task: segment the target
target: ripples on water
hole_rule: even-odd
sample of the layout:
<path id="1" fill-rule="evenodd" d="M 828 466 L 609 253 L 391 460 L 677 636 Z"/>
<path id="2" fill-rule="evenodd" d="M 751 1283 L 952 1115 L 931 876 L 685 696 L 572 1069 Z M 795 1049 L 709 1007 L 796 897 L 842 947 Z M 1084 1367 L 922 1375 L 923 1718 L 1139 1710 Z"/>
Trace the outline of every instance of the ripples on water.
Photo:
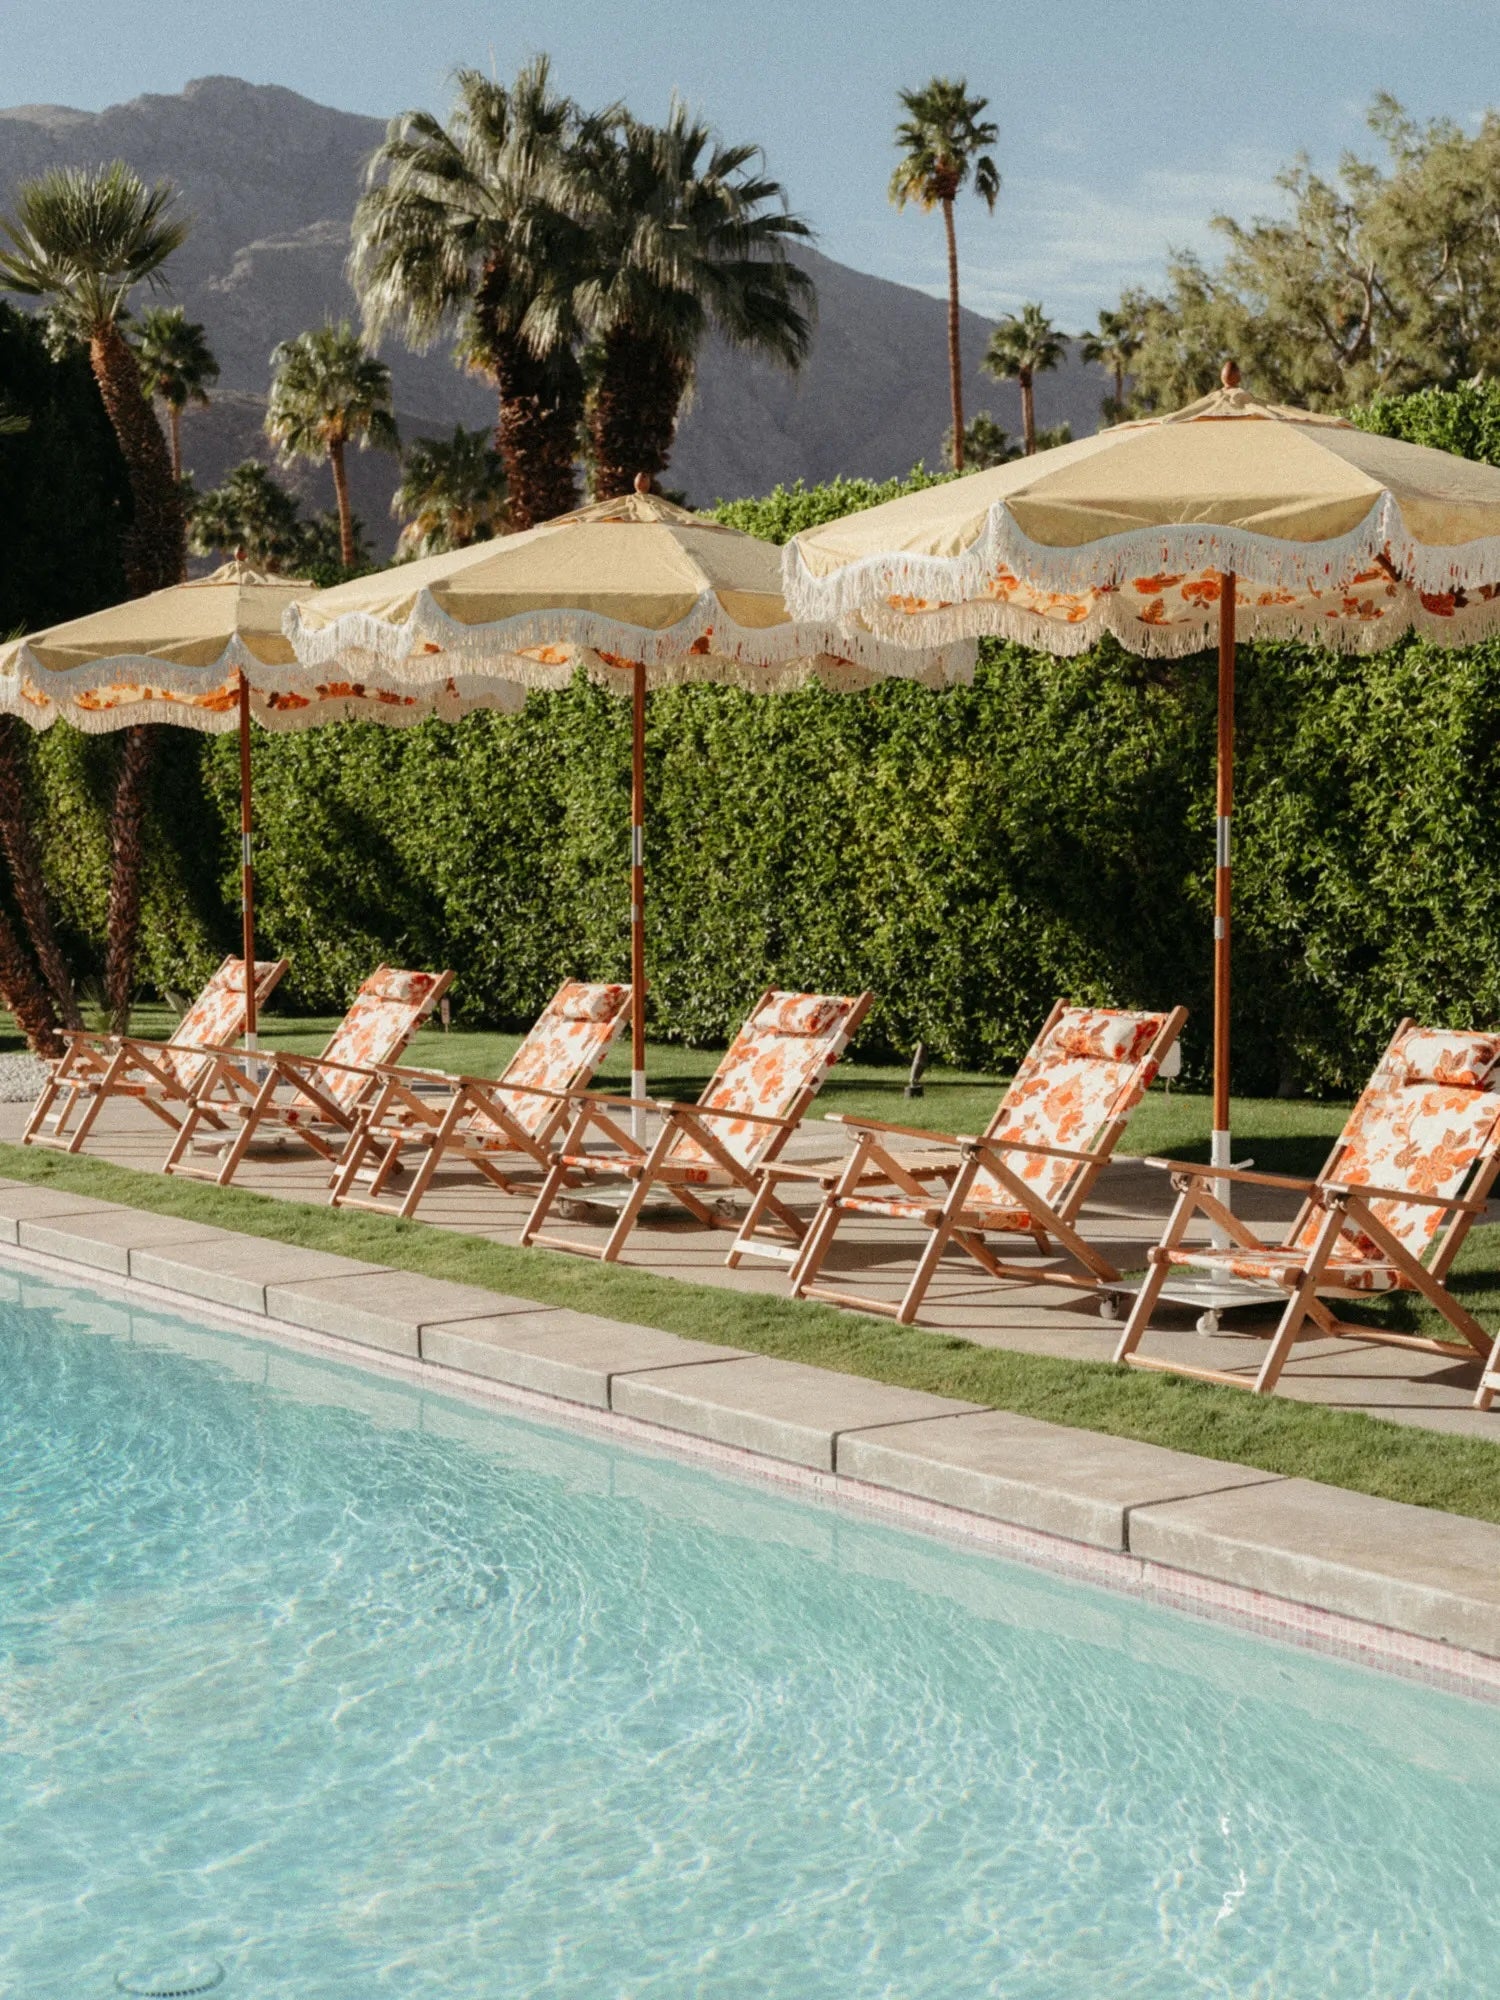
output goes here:
<path id="1" fill-rule="evenodd" d="M 1480 1996 L 1500 1984 L 1493 1840 L 1500 1813 L 1500 1712 L 1031 1573 L 71 1289 L 0 1278 L 12 1302 L 0 1308 L 0 1992 L 89 2000 L 128 1966 L 219 1961 L 223 2000 L 373 2000 L 379 1995 L 568 2000 L 905 2000 L 990 1994 L 1010 2000 Z"/>

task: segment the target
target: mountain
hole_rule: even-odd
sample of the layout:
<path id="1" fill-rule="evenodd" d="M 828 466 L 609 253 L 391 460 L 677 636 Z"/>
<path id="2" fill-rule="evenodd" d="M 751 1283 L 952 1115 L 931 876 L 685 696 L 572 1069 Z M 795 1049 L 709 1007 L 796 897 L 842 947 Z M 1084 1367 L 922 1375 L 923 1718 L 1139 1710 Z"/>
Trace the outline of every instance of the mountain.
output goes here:
<path id="1" fill-rule="evenodd" d="M 367 158 L 383 136 L 383 121 L 324 107 L 287 89 L 214 76 L 190 83 L 180 95 L 148 95 L 94 114 L 48 104 L 0 110 L 0 214 L 10 212 L 16 183 L 50 166 L 123 159 L 145 178 L 174 182 L 193 221 L 192 233 L 169 267 L 172 296 L 205 325 L 223 373 L 210 410 L 190 410 L 184 422 L 184 456 L 205 488 L 246 455 L 271 456 L 259 429 L 275 343 L 331 316 L 357 315 L 343 270 L 351 216 Z M 701 358 L 695 398 L 682 423 L 668 479 L 696 504 L 765 491 L 780 481 L 820 480 L 839 473 L 885 477 L 938 457 L 948 418 L 944 303 L 911 288 L 870 276 L 806 249 L 798 255 L 818 287 L 819 317 L 813 353 L 796 379 L 709 342 Z M 494 396 L 487 383 L 456 371 L 444 348 L 418 355 L 387 342 L 402 435 L 408 437 L 493 422 Z M 1096 428 L 1103 378 L 1072 358 L 1037 384 L 1038 423 L 1069 421 L 1078 435 Z M 967 414 L 987 407 L 1011 434 L 1020 433 L 1019 391 L 978 373 L 991 323 L 965 311 L 962 330 Z M 390 549 L 394 460 L 357 453 L 350 463 L 355 504 L 380 548 Z M 325 469 L 303 465 L 286 475 L 312 507 L 331 505 L 331 482 Z"/>

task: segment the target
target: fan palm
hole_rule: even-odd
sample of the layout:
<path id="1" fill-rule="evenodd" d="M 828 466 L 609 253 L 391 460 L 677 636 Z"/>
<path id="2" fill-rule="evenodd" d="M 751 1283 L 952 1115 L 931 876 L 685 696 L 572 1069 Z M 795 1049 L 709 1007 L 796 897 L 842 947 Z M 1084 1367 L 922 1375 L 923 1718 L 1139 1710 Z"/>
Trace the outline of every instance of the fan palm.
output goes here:
<path id="1" fill-rule="evenodd" d="M 390 369 L 367 350 L 347 321 L 315 328 L 279 345 L 271 356 L 272 384 L 265 422 L 266 433 L 286 458 L 326 458 L 332 471 L 340 529 L 341 562 L 345 568 L 355 567 L 356 543 L 347 479 L 346 454 L 349 444 L 398 452 L 399 444 L 391 402 Z"/>
<path id="2" fill-rule="evenodd" d="M 1124 385 L 1126 375 L 1142 344 L 1143 338 L 1138 315 L 1127 310 L 1123 301 L 1121 310 L 1101 309 L 1096 331 L 1083 335 L 1080 353 L 1086 362 L 1101 366 L 1112 378 L 1113 394 L 1102 401 L 1102 413 L 1108 422 L 1119 422 L 1126 414 Z"/>
<path id="3" fill-rule="evenodd" d="M 1000 323 L 991 335 L 982 364 L 987 373 L 999 380 L 1015 380 L 1020 387 L 1025 455 L 1032 455 L 1037 447 L 1034 399 L 1035 374 L 1054 370 L 1066 354 L 1066 338 L 1050 322 L 1039 303 L 1028 303 Z"/>
<path id="4" fill-rule="evenodd" d="M 585 397 L 572 292 L 584 271 L 585 231 L 566 198 L 568 156 L 585 122 L 569 99 L 554 94 L 545 57 L 530 63 L 509 87 L 470 69 L 458 73 L 456 103 L 446 127 L 428 112 L 410 112 L 394 120 L 370 164 L 366 190 L 356 207 L 350 275 L 362 302 L 368 334 L 396 327 L 417 348 L 456 331 L 462 360 L 494 381 L 500 398 L 496 442 L 505 464 L 512 524 L 524 528 L 572 508 L 577 498 L 575 468 Z"/>
<path id="5" fill-rule="evenodd" d="M 139 284 L 158 286 L 165 261 L 185 240 L 188 224 L 171 213 L 175 194 L 166 182 L 149 187 L 119 161 L 96 169 L 55 168 L 19 185 L 13 217 L 0 219 L 9 248 L 0 251 L 0 287 L 48 301 L 58 329 L 86 345 L 96 381 L 128 473 L 133 515 L 123 541 L 125 578 L 133 596 L 177 583 L 185 569 L 184 512 L 164 437 L 143 389 L 139 367 L 123 331 L 130 294 Z M 139 922 L 144 812 L 153 738 L 146 727 L 126 731 L 111 817 L 112 873 L 108 910 L 105 985 L 112 1024 L 123 1030 L 128 1021 Z"/>
<path id="6" fill-rule="evenodd" d="M 10 247 L 0 251 L 0 286 L 20 294 L 49 300 L 57 324 L 87 346 L 93 371 L 130 478 L 134 514 L 123 552 L 132 595 L 171 585 L 181 577 L 184 557 L 183 514 L 165 440 L 142 387 L 140 371 L 123 330 L 131 291 L 140 284 L 159 285 L 163 263 L 187 236 L 187 223 L 170 215 L 175 193 L 165 182 L 150 188 L 118 161 L 100 169 L 54 168 L 18 187 L 13 217 L 0 219 Z"/>
<path id="7" fill-rule="evenodd" d="M 589 428 L 594 494 L 601 499 L 628 491 L 638 473 L 654 479 L 665 470 L 701 343 L 711 327 L 730 344 L 796 370 L 812 341 L 812 281 L 788 259 L 789 245 L 810 235 L 807 224 L 788 211 L 782 186 L 765 175 L 757 147 L 724 145 L 681 103 L 674 100 L 665 124 L 654 128 L 626 116 L 578 145 L 580 211 L 589 225 L 590 272 L 575 294 L 579 318 L 592 335 Z"/>
<path id="8" fill-rule="evenodd" d="M 982 118 L 989 100 L 968 95 L 966 79 L 934 78 L 921 89 L 898 93 L 908 116 L 898 125 L 895 137 L 902 156 L 890 182 L 890 198 L 899 208 L 914 200 L 925 212 L 940 206 L 945 226 L 948 264 L 948 345 L 955 469 L 962 471 L 964 431 L 960 345 L 959 271 L 954 216 L 955 198 L 969 182 L 992 214 L 1001 184 L 998 168 L 985 149 L 997 143 L 998 127 Z"/>
<path id="9" fill-rule="evenodd" d="M 167 410 L 172 473 L 177 482 L 182 479 L 181 416 L 189 401 L 206 408 L 210 402 L 207 391 L 218 379 L 220 370 L 207 341 L 204 325 L 187 320 L 183 307 L 151 307 L 140 318 L 134 342 L 147 398 L 159 398 Z"/>
<path id="10" fill-rule="evenodd" d="M 403 477 L 392 499 L 392 514 L 405 521 L 398 543 L 399 552 L 426 555 L 462 547 L 502 532 L 506 524 L 506 485 L 504 464 L 487 431 L 468 430 L 459 424 L 450 439 L 425 439 L 414 442 L 403 456 Z"/>
<path id="11" fill-rule="evenodd" d="M 280 484 L 263 462 L 247 459 L 230 471 L 220 486 L 196 497 L 192 506 L 188 540 L 194 553 L 226 558 L 241 550 L 252 569 L 275 574 L 294 574 L 303 556 L 306 530 L 296 497 Z"/>

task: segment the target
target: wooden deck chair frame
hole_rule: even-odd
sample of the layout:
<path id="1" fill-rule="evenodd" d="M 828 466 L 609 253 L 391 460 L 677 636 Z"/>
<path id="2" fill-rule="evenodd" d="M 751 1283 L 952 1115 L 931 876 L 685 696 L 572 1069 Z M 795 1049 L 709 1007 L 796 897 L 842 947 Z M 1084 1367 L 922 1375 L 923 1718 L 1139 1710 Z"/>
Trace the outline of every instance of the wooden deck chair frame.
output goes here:
<path id="1" fill-rule="evenodd" d="M 223 1049 L 208 1051 L 209 1063 L 193 1091 L 191 1101 L 163 1167 L 165 1173 L 229 1184 L 264 1126 L 273 1126 L 278 1137 L 297 1139 L 333 1167 L 339 1162 L 341 1146 L 356 1129 L 361 1104 L 381 1080 L 375 1065 L 353 1065 L 327 1056 L 306 1057 L 279 1050 L 258 1052 L 247 1058 L 245 1050 Z M 239 1124 L 215 1167 L 184 1163 L 201 1122 L 216 1130 Z M 407 1041 L 428 1018 L 454 980 L 452 970 L 437 975 L 406 1030 Z M 324 1081 L 333 1072 L 363 1080 L 347 1102 L 331 1094 Z M 306 1116 L 289 1119 L 277 1093 L 286 1086 L 311 1107 Z"/>
<path id="2" fill-rule="evenodd" d="M 855 1133 L 854 1149 L 810 1226 L 790 1275 L 791 1294 L 913 1323 L 949 1245 L 962 1249 L 989 1275 L 1003 1281 L 1052 1284 L 1092 1292 L 1119 1281 L 1120 1271 L 1085 1240 L 1077 1226 L 1078 1215 L 1111 1156 L 1135 1106 L 1134 1101 L 1103 1124 L 1088 1151 L 1013 1141 L 998 1145 L 990 1135 L 1005 1116 L 1008 1093 L 997 1108 L 989 1133 L 981 1136 L 944 1135 L 880 1121 L 832 1118 Z M 901 1215 L 929 1232 L 902 1298 L 896 1303 L 815 1283 L 842 1220 L 873 1199 L 865 1190 L 872 1184 L 896 1187 L 902 1204 L 924 1204 L 919 1216 Z M 1055 1245 L 1072 1258 L 1077 1270 L 1011 1263 L 990 1250 L 982 1224 L 966 1218 L 966 1203 L 979 1172 L 988 1172 L 1031 1222 L 1030 1235 L 1043 1255 Z M 1075 1161 L 1081 1170 L 1068 1181 L 1061 1203 L 1048 1203 L 1009 1164 L 1018 1155 Z M 1173 1008 L 1135 1066 L 1156 1072 L 1181 1033 L 1187 1009 Z M 1067 1008 L 1061 999 L 1054 1006 L 1032 1044 L 1039 1049 Z M 920 1152 L 898 1153 L 890 1140 L 918 1141 Z"/>
<path id="3" fill-rule="evenodd" d="M 590 1051 L 587 1073 L 561 1089 L 475 1078 L 394 1066 L 376 1066 L 382 1085 L 361 1113 L 356 1129 L 343 1150 L 330 1204 L 414 1217 L 443 1159 L 460 1157 L 507 1195 L 520 1192 L 518 1183 L 497 1164 L 497 1156 L 511 1155 L 547 1175 L 553 1164 L 552 1144 L 581 1090 L 629 1020 L 630 990 L 627 985 L 609 1035 Z M 398 1201 L 380 1199 L 400 1167 L 402 1152 L 418 1147 L 424 1156 Z M 508 1100 L 519 1096 L 550 1100 L 551 1108 L 532 1132 L 521 1123 Z M 441 1085 L 448 1094 L 438 1102 L 419 1091 L 422 1080 Z M 362 1172 L 370 1179 L 367 1194 L 354 1191 Z"/>
<path id="4" fill-rule="evenodd" d="M 1177 1197 L 1161 1242 L 1149 1252 L 1147 1274 L 1135 1298 L 1115 1352 L 1114 1361 L 1140 1369 L 1174 1374 L 1263 1394 L 1273 1391 L 1296 1341 L 1310 1323 L 1319 1335 L 1485 1362 L 1500 1346 L 1446 1289 L 1446 1278 L 1473 1221 L 1483 1213 L 1500 1165 L 1499 1121 L 1468 1171 L 1463 1196 L 1445 1197 L 1373 1184 L 1341 1182 L 1335 1173 L 1346 1139 L 1341 1132 L 1320 1174 L 1312 1179 L 1153 1158 L 1144 1163 L 1169 1173 Z M 1258 1292 L 1269 1301 L 1281 1295 L 1284 1305 L 1263 1361 L 1254 1376 L 1166 1361 L 1137 1351 L 1174 1267 L 1170 1255 L 1182 1246 L 1190 1223 L 1199 1214 L 1233 1243 L 1259 1257 L 1274 1256 L 1282 1244 L 1266 1242 L 1216 1196 L 1214 1184 L 1227 1181 L 1299 1192 L 1304 1200 L 1282 1240 L 1290 1244 L 1313 1217 L 1322 1218 L 1310 1244 L 1290 1254 L 1280 1276 L 1246 1286 L 1248 1304 Z M 1357 1299 L 1381 1295 L 1341 1288 L 1325 1276 L 1345 1226 L 1360 1230 L 1383 1252 L 1383 1259 L 1463 1337 L 1445 1340 L 1341 1320 L 1324 1302 L 1325 1297 Z M 1443 1210 L 1446 1216 L 1433 1237 L 1425 1261 L 1411 1253 L 1370 1208 L 1373 1201 L 1394 1201 Z M 1408 1016 L 1393 1035 L 1391 1048 L 1416 1024 Z"/>
<path id="5" fill-rule="evenodd" d="M 197 1045 L 168 1038 L 165 1042 L 63 1029 L 68 1047 L 51 1072 L 24 1129 L 21 1142 L 77 1154 L 107 1101 L 113 1097 L 129 1098 L 176 1131 L 190 1110 L 193 1086 L 183 1082 L 169 1056 L 196 1052 Z M 287 970 L 287 959 L 267 962 L 257 981 L 257 1008 L 263 1005 Z M 239 959 L 226 959 L 215 973 L 211 986 L 230 964 L 238 970 L 241 1013 L 236 1033 L 243 1033 L 243 968 Z M 57 1098 L 64 1098 L 50 1132 L 44 1128 Z M 70 1132 L 67 1123 L 82 1103 L 84 1113 Z"/>
<path id="6" fill-rule="evenodd" d="M 586 1092 L 574 1096 L 575 1114 L 522 1232 L 520 1243 L 564 1250 L 605 1262 L 617 1261 L 650 1193 L 658 1187 L 704 1227 L 735 1230 L 738 1246 L 750 1221 L 724 1215 L 685 1183 L 669 1178 L 669 1153 L 681 1137 L 691 1136 L 730 1184 L 712 1191 L 712 1202 L 737 1191 L 747 1196 L 758 1228 L 771 1216 L 798 1243 L 806 1230 L 802 1219 L 776 1196 L 770 1169 L 814 1101 L 831 1066 L 854 1036 L 874 1001 L 872 992 L 855 997 L 829 1056 L 798 1091 L 787 1114 L 775 1115 L 659 1100 L 651 1105 L 663 1124 L 649 1147 L 636 1140 L 613 1113 L 636 1109 L 636 1101 L 620 1095 Z M 559 1195 L 575 1194 L 592 1179 L 622 1179 L 632 1185 L 618 1217 L 603 1247 L 542 1232 L 542 1225 Z M 752 1165 L 739 1162 L 713 1131 L 714 1121 L 758 1125 L 772 1130 L 769 1144 Z M 618 1149 L 585 1161 L 583 1149 L 591 1129 Z M 746 1016 L 747 1026 L 778 990 L 767 987 Z"/>

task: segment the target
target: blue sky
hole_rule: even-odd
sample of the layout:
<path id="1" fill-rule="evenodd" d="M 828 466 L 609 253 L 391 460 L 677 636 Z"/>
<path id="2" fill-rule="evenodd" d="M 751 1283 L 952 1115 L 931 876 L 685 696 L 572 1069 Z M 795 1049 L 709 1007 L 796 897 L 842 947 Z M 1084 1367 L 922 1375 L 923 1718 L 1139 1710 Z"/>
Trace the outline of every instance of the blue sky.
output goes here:
<path id="1" fill-rule="evenodd" d="M 1063 326 L 1080 326 L 1130 282 L 1153 282 L 1170 246 L 1213 247 L 1206 220 L 1221 209 L 1243 216 L 1276 206 L 1275 170 L 1300 148 L 1329 168 L 1346 148 L 1369 148 L 1363 113 L 1376 90 L 1392 90 L 1412 112 L 1472 124 L 1497 95 L 1493 0 L 1247 0 L 1232 9 L 1221 0 L 1052 0 L 867 0 L 861 5 L 784 0 L 516 0 L 366 0 L 359 5 L 300 0 L 85 0 L 78 7 L 0 0 L 0 99 L 94 108 L 217 72 L 287 85 L 325 103 L 382 115 L 418 104 L 442 110 L 452 68 L 466 62 L 507 74 L 539 49 L 553 54 L 562 86 L 590 104 L 621 96 L 642 116 L 660 115 L 676 87 L 732 138 L 757 140 L 828 255 L 935 292 L 943 287 L 942 232 L 937 219 L 891 210 L 886 199 L 898 87 L 957 72 L 991 99 L 1004 189 L 993 219 L 970 199 L 960 219 L 966 302 L 993 315 L 1036 297 Z"/>

